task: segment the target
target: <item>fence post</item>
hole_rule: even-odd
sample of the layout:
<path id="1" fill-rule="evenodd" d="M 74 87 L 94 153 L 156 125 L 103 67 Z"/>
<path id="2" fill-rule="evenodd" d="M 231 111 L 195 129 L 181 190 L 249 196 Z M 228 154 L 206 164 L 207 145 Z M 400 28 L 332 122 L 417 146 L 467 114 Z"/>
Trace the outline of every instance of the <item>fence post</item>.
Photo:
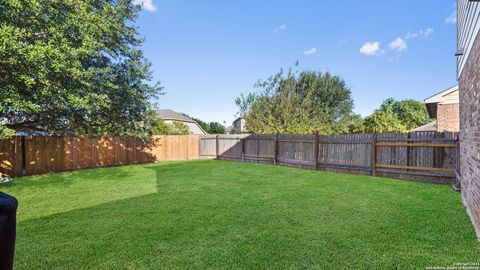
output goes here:
<path id="1" fill-rule="evenodd" d="M 460 160 L 460 141 L 458 137 L 457 137 L 455 141 L 456 147 L 456 155 L 455 174 L 455 182 L 454 187 L 457 191 L 461 190 L 461 170 L 460 165 L 461 167 Z"/>
<path id="2" fill-rule="evenodd" d="M 216 135 L 216 158 L 218 161 L 219 157 L 219 135 Z"/>
<path id="3" fill-rule="evenodd" d="M 190 135 L 186 135 L 187 139 L 186 140 L 186 160 L 189 160 L 189 154 L 190 156 L 189 149 L 189 145 Z"/>
<path id="4" fill-rule="evenodd" d="M 256 135 L 257 143 L 256 159 L 256 163 L 259 163 L 260 149 L 260 135 L 258 134 Z"/>
<path id="5" fill-rule="evenodd" d="M 277 165 L 277 161 L 278 145 L 278 134 L 275 134 L 274 139 L 274 147 L 273 164 L 276 165 Z"/>
<path id="6" fill-rule="evenodd" d="M 241 139 L 241 162 L 245 162 L 245 138 L 241 138 L 240 141 Z"/>
<path id="7" fill-rule="evenodd" d="M 25 176 L 27 174 L 26 169 L 27 160 L 26 159 L 27 155 L 26 154 L 26 139 L 24 135 L 22 135 L 21 138 L 21 176 Z"/>
<path id="8" fill-rule="evenodd" d="M 198 149 L 198 157 L 196 158 L 200 159 L 202 157 L 202 153 L 201 151 L 202 147 L 201 146 L 202 136 L 200 135 L 199 134 L 197 147 Z"/>
<path id="9" fill-rule="evenodd" d="M 406 147 L 407 154 L 406 152 L 407 159 L 406 161 L 407 167 L 411 165 L 410 158 L 411 147 Z M 411 136 L 411 132 L 410 131 L 407 135 L 407 144 L 410 143 Z"/>
<path id="10" fill-rule="evenodd" d="M 318 170 L 318 164 L 319 148 L 319 134 L 315 134 L 315 140 L 314 151 L 314 155 L 315 161 L 314 159 L 315 165 L 315 170 Z"/>
<path id="11" fill-rule="evenodd" d="M 376 134 L 372 134 L 371 152 L 371 174 L 372 176 L 376 176 L 376 162 L 377 160 L 376 155 L 377 145 L 376 147 L 377 139 L 377 134 L 375 133 Z"/>

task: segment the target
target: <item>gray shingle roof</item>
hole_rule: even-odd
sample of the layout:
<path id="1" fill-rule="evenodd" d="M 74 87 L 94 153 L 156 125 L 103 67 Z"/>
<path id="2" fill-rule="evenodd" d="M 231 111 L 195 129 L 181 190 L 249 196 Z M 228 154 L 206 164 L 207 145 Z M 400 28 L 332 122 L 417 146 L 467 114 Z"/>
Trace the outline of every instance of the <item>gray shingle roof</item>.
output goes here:
<path id="1" fill-rule="evenodd" d="M 422 126 L 416 128 L 412 130 L 412 132 L 425 131 L 437 131 L 437 121 L 432 121 L 434 122 L 431 122 Z"/>
<path id="2" fill-rule="evenodd" d="M 169 109 L 159 109 L 161 110 L 156 110 L 156 112 L 157 116 L 165 120 L 174 120 L 188 122 L 196 122 L 182 114 Z"/>

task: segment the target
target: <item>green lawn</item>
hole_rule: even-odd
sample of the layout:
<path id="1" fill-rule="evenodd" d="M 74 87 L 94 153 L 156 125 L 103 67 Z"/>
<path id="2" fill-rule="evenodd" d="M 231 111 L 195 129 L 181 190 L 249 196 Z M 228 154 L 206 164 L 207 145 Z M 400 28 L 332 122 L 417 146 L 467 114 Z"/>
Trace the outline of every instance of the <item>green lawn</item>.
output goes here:
<path id="1" fill-rule="evenodd" d="M 32 177 L 17 178 L 14 182 L 0 185 L 0 190 L 18 197 L 19 203 L 16 260 L 16 269 L 105 269 L 234 268 L 349 269 L 401 269 L 424 268 L 428 266 L 450 266 L 457 262 L 480 262 L 480 245 L 459 197 L 449 186 L 426 184 L 382 178 L 321 172 L 274 166 L 218 161 L 190 161 L 96 169 Z"/>

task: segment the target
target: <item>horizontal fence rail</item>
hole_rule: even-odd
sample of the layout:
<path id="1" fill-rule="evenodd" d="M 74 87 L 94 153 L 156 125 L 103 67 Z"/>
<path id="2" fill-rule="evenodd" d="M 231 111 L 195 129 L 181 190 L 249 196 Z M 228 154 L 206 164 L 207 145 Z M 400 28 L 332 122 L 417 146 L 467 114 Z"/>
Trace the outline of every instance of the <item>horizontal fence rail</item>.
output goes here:
<path id="1" fill-rule="evenodd" d="M 185 160 L 199 158 L 199 135 L 183 135 L 179 136 L 169 135 L 167 136 L 153 136 L 149 142 L 142 142 L 130 137 L 48 137 L 44 136 L 22 137 L 18 136 L 7 140 L 0 140 L 0 177 L 12 177 L 41 174 L 51 172 L 70 171 L 80 169 L 155 162 L 171 160 Z"/>
<path id="2" fill-rule="evenodd" d="M 0 140 L 0 176 L 12 177 L 81 169 L 173 160 L 182 160 L 206 158 L 289 166 L 310 169 L 418 180 L 439 183 L 453 183 L 457 171 L 458 157 L 458 133 L 417 132 L 401 134 L 357 134 L 335 135 L 206 135 L 156 136 L 146 143 L 127 137 L 16 137 L 6 140 Z"/>
<path id="3" fill-rule="evenodd" d="M 405 179 L 411 179 L 439 183 L 450 183 L 454 181 L 457 168 L 458 141 L 458 134 L 450 132 L 414 132 L 416 133 L 393 134 L 356 134 L 334 135 L 287 135 L 283 134 L 273 135 L 204 135 L 199 138 L 199 156 L 236 161 L 290 166 L 311 169 L 381 176 Z"/>

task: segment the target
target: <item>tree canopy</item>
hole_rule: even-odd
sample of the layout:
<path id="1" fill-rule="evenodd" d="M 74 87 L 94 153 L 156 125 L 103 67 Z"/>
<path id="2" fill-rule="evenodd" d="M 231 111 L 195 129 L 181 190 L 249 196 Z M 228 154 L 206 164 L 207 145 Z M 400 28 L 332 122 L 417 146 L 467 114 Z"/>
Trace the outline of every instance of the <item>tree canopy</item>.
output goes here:
<path id="1" fill-rule="evenodd" d="M 286 133 L 309 134 L 317 133 L 324 134 L 349 132 L 350 124 L 352 119 L 359 119 L 352 112 L 353 104 L 351 93 L 344 80 L 337 76 L 327 73 L 304 71 L 297 74 L 290 70 L 286 74 L 282 71 L 267 79 L 259 81 L 255 86 L 257 91 L 238 97 L 235 102 L 239 108 L 239 115 L 245 118 L 248 131 L 256 133 Z"/>
<path id="2" fill-rule="evenodd" d="M 224 134 L 225 132 L 225 128 L 221 123 L 217 122 L 205 122 L 197 118 L 189 116 L 190 115 L 184 114 L 186 116 L 197 122 L 204 131 L 210 134 Z"/>
<path id="3" fill-rule="evenodd" d="M 171 124 L 167 123 L 161 118 L 157 117 L 153 123 L 152 126 L 152 135 L 187 135 L 190 133 L 189 128 L 188 126 L 181 122 L 177 121 L 173 121 L 173 123 Z"/>
<path id="4" fill-rule="evenodd" d="M 315 134 L 365 133 L 407 132 L 431 121 L 423 103 L 410 99 L 398 101 L 391 98 L 384 101 L 378 109 L 371 115 L 364 118 L 352 112 L 353 104 L 351 93 L 344 80 L 329 73 L 306 71 L 298 73 L 294 72 L 290 69 L 286 74 L 282 71 L 265 80 L 260 80 L 255 86 L 256 91 L 240 95 L 235 101 L 239 110 L 237 114 L 246 120 L 246 128 L 253 133 L 264 134 L 276 134 L 280 133 L 293 134 Z"/>
<path id="5" fill-rule="evenodd" d="M 208 125 L 208 131 L 206 131 L 210 134 L 224 134 L 225 132 L 225 126 L 224 126 L 218 122 L 209 122 Z"/>
<path id="6" fill-rule="evenodd" d="M 151 75 L 149 62 L 144 58 L 140 47 L 143 41 L 139 36 L 134 23 L 140 8 L 129 0 L 85 0 L 81 1 L 69 0 L 54 1 L 44 0 L 5 0 L 0 2 L 0 39 L 3 43 L 0 49 L 0 135 L 8 136 L 12 134 L 12 130 L 20 130 L 28 132 L 39 131 L 52 134 L 129 135 L 141 137 L 147 136 L 154 118 L 150 112 L 149 100 L 162 92 L 158 83 L 150 85 Z"/>
<path id="7" fill-rule="evenodd" d="M 384 101 L 379 108 L 371 115 L 365 118 L 365 131 L 375 133 L 402 132 L 406 132 L 420 126 L 429 123 L 430 119 L 425 105 L 417 101 L 410 99 L 399 101 L 397 101 L 391 98 Z"/>

